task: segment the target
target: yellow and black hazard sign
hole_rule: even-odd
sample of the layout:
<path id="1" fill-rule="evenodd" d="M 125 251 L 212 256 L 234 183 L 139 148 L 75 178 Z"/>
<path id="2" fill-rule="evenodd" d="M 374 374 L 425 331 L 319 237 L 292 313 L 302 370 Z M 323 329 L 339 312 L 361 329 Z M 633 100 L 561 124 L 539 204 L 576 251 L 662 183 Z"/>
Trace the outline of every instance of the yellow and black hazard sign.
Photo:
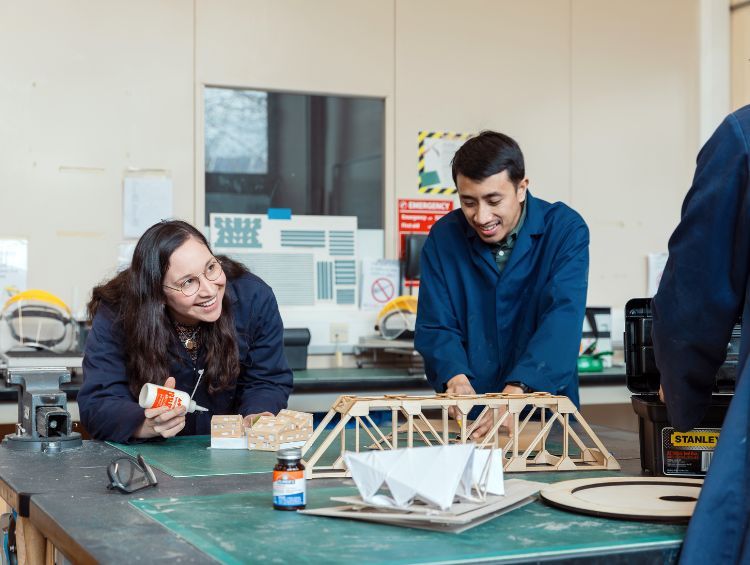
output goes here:
<path id="1" fill-rule="evenodd" d="M 471 135 L 465 134 L 438 131 L 434 132 L 420 131 L 418 137 L 418 192 L 424 194 L 453 194 L 457 192 L 452 176 L 451 162 L 456 151 Z"/>

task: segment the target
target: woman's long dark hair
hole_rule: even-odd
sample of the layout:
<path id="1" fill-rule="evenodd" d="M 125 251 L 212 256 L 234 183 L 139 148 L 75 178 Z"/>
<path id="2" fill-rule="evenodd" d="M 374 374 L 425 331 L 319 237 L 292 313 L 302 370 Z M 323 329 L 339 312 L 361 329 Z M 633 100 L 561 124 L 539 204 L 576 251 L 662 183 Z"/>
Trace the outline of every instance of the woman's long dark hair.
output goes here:
<path id="1" fill-rule="evenodd" d="M 175 356 L 169 346 L 178 342 L 166 308 L 163 281 L 173 252 L 190 238 L 198 240 L 210 250 L 208 242 L 201 232 L 186 222 L 174 220 L 161 222 L 148 229 L 137 243 L 130 266 L 107 282 L 94 288 L 91 300 L 88 305 L 88 314 L 92 321 L 102 301 L 115 310 L 116 322 L 122 323 L 126 368 L 132 393 L 136 398 L 144 383 L 164 384 L 169 375 L 169 362 Z M 216 323 L 202 323 L 201 338 L 206 350 L 206 365 L 205 370 L 209 393 L 231 388 L 235 383 L 240 371 L 239 355 L 229 295 L 225 290 L 222 303 L 222 312 Z M 217 256 L 228 281 L 248 272 L 244 266 L 224 256 Z"/>

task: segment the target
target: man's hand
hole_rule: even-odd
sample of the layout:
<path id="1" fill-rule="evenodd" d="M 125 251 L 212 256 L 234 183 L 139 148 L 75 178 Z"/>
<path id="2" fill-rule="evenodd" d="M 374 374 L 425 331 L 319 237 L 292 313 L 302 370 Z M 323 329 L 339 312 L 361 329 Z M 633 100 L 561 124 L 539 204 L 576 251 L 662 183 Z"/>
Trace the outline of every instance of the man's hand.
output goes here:
<path id="1" fill-rule="evenodd" d="M 476 393 L 469 380 L 465 374 L 458 374 L 446 382 L 446 394 L 459 395 L 474 395 Z M 455 406 L 450 406 L 448 412 L 450 417 L 458 421 L 460 426 L 466 424 L 458 419 L 460 416 Z"/>
<path id="2" fill-rule="evenodd" d="M 502 392 L 504 394 L 525 394 L 523 389 L 520 387 L 513 385 L 508 384 L 504 388 Z"/>
<path id="3" fill-rule="evenodd" d="M 446 384 L 446 393 L 460 395 L 472 395 L 476 393 L 469 380 L 465 374 L 459 374 L 450 379 Z M 481 440 L 494 426 L 493 414 L 493 410 L 489 410 L 480 418 L 478 423 L 470 437 L 475 441 Z M 524 391 L 520 387 L 512 385 L 506 385 L 502 392 L 506 394 L 524 394 Z M 455 407 L 449 407 L 449 416 L 458 421 L 460 426 L 468 425 L 467 422 L 460 421 L 460 416 Z M 509 433 L 513 426 L 513 421 L 506 420 L 503 426 L 499 427 L 499 433 Z M 500 408 L 498 414 L 498 418 L 502 417 L 505 412 L 505 408 Z"/>
<path id="4" fill-rule="evenodd" d="M 663 389 L 661 385 L 660 385 L 658 394 L 659 396 L 660 401 L 663 403 L 665 403 L 665 399 Z"/>
<path id="5" fill-rule="evenodd" d="M 457 395 L 474 395 L 476 392 L 465 374 L 459 374 L 450 379 L 446 384 L 446 393 Z M 470 437 L 476 441 L 484 437 L 494 425 L 493 418 L 493 411 L 490 410 L 482 417 Z M 461 420 L 462 416 L 453 405 L 448 410 L 450 417 L 454 419 L 458 422 L 460 427 L 469 425 L 469 423 Z M 509 392 L 507 389 L 511 388 L 523 392 L 517 387 L 508 387 L 502 392 Z"/>
<path id="6" fill-rule="evenodd" d="M 262 416 L 275 416 L 271 412 L 265 411 L 265 412 L 254 414 L 250 414 L 244 417 L 243 422 L 244 427 L 250 427 Z"/>
<path id="7" fill-rule="evenodd" d="M 458 374 L 450 379 L 446 384 L 446 394 L 465 395 L 474 395 L 476 393 L 468 378 L 465 374 Z"/>
<path id="8" fill-rule="evenodd" d="M 134 432 L 134 437 L 139 438 L 151 438 L 160 436 L 166 438 L 176 436 L 185 426 L 185 415 L 187 411 L 187 406 L 179 406 L 173 409 L 169 409 L 166 405 L 156 408 L 145 409 L 144 413 L 146 418 L 140 427 Z M 175 388 L 176 381 L 173 377 L 169 377 L 163 386 L 170 388 Z"/>
<path id="9" fill-rule="evenodd" d="M 470 437 L 476 441 L 481 439 L 490 431 L 494 424 L 492 410 L 488 410 L 486 414 L 480 419 L 479 423 Z M 520 387 L 512 385 L 506 385 L 501 393 L 508 394 L 524 394 L 524 391 Z M 499 429 L 499 433 L 508 433 L 513 427 L 513 420 L 507 419 Z M 506 411 L 505 407 L 499 407 L 498 412 L 498 421 Z"/>

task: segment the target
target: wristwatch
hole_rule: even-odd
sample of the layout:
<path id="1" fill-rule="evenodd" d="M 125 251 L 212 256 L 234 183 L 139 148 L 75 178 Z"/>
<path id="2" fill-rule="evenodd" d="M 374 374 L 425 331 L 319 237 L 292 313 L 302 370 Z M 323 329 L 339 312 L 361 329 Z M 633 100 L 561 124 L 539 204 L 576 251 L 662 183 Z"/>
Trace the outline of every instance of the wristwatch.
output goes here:
<path id="1" fill-rule="evenodd" d="M 529 393 L 533 392 L 533 391 L 529 386 L 522 382 L 518 381 L 515 381 L 511 382 L 506 382 L 505 385 L 508 386 L 508 385 L 517 387 L 522 389 L 523 393 Z"/>

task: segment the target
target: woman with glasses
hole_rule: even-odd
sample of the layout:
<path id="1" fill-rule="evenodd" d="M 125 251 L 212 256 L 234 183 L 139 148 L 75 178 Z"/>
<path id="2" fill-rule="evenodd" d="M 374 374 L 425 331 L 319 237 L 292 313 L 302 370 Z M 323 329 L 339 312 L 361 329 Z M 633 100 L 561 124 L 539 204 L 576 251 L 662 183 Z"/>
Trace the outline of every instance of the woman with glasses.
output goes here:
<path id="1" fill-rule="evenodd" d="M 285 406 L 292 387 L 292 375 L 283 353 L 283 327 L 275 298 L 270 287 L 240 264 L 225 257 L 214 256 L 205 237 L 196 228 L 183 221 L 163 221 L 147 230 L 137 243 L 130 267 L 95 289 L 88 307 L 92 328 L 86 343 L 83 365 L 84 382 L 77 399 L 83 424 L 93 438 L 121 442 L 178 435 L 210 434 L 210 418 L 216 414 L 242 414 L 248 421 L 263 413 L 276 413 Z M 207 412 L 185 413 L 184 406 L 169 411 L 166 407 L 145 410 L 138 405 L 139 390 L 146 383 L 154 383 L 192 393 L 197 405 L 208 408 Z"/>

